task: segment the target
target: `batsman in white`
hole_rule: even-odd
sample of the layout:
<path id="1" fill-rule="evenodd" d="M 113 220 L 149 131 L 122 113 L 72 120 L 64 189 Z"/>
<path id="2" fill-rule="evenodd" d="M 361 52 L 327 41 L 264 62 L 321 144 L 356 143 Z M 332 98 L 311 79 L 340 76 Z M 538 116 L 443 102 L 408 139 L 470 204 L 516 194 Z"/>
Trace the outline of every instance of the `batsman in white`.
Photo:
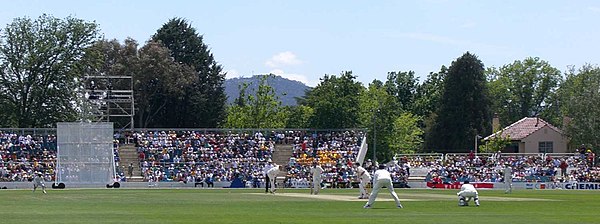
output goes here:
<path id="1" fill-rule="evenodd" d="M 367 190 L 366 189 L 366 185 L 371 182 L 371 176 L 367 170 L 360 165 L 360 163 L 356 162 L 354 164 L 359 182 L 360 196 L 357 198 L 362 199 L 367 199 L 369 198 L 369 194 Z"/>
<path id="2" fill-rule="evenodd" d="M 283 169 L 282 166 L 275 164 L 274 165 L 274 166 L 267 171 L 267 175 L 269 179 L 270 183 L 270 192 L 272 195 L 276 191 L 276 187 L 275 185 L 277 176 L 282 169 Z"/>
<path id="3" fill-rule="evenodd" d="M 386 168 L 384 164 L 380 164 L 379 169 L 375 172 L 373 176 L 374 184 L 372 193 L 369 198 L 369 200 L 365 206 L 363 207 L 366 208 L 371 208 L 381 188 L 384 187 L 388 188 L 389 191 L 391 195 L 394 199 L 398 208 L 402 208 L 403 207 L 400 202 L 397 195 L 394 190 L 390 173 L 386 170 Z"/>
<path id="4" fill-rule="evenodd" d="M 39 187 L 41 187 L 44 194 L 47 194 L 45 185 L 44 180 L 44 179 L 41 172 L 36 172 L 34 177 L 33 180 L 33 193 Z"/>
<path id="5" fill-rule="evenodd" d="M 468 202 L 472 199 L 474 199 L 475 205 L 477 206 L 481 205 L 479 203 L 478 193 L 475 187 L 467 181 L 464 181 L 464 183 L 461 187 L 461 191 L 457 193 L 457 195 L 459 199 L 459 206 L 468 206 Z"/>
<path id="6" fill-rule="evenodd" d="M 321 183 L 322 179 L 321 178 L 322 174 L 324 171 L 317 161 L 314 161 L 313 163 L 313 167 L 311 168 L 312 180 L 312 187 L 313 189 L 311 193 L 317 196 L 321 187 Z"/>

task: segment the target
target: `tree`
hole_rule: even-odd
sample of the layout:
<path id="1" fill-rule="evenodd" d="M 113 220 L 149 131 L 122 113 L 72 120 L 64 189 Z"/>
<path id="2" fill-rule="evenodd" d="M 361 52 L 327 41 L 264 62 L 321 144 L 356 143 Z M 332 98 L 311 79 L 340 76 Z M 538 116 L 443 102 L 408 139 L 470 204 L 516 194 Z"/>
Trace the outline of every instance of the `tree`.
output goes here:
<path id="1" fill-rule="evenodd" d="M 98 39 L 100 35 L 97 24 L 70 17 L 60 19 L 47 15 L 43 15 L 34 20 L 27 18 L 17 18 L 4 29 L 0 35 L 0 107 L 2 108 L 1 117 L 6 120 L 3 125 L 14 127 L 49 127 L 60 121 L 73 121 L 77 119 L 80 108 L 77 92 L 82 89 L 81 82 L 84 65 L 81 59 L 85 54 L 85 49 Z"/>
<path id="2" fill-rule="evenodd" d="M 423 140 L 422 138 L 423 132 L 419 127 L 419 117 L 416 116 L 408 112 L 406 112 L 397 117 L 393 124 L 393 129 L 392 134 L 388 137 L 390 138 L 389 142 L 391 143 L 390 147 L 393 154 L 406 153 L 414 153 L 418 151 L 422 146 Z"/>
<path id="3" fill-rule="evenodd" d="M 184 64 L 177 63 L 170 55 L 170 51 L 159 43 L 150 41 L 143 47 L 139 50 L 137 63 L 132 65 L 138 69 L 134 74 L 134 90 L 137 107 L 136 117 L 138 122 L 138 127 L 170 127 L 169 124 L 159 122 L 162 116 L 168 116 L 170 108 L 167 108 L 171 100 L 181 100 L 184 96 L 185 90 L 191 88 L 198 78 L 192 68 Z"/>
<path id="4" fill-rule="evenodd" d="M 326 75 L 322 78 L 320 83 L 313 89 L 307 92 L 306 101 L 306 105 L 314 109 L 314 115 L 311 119 L 311 127 L 315 128 L 326 129 L 356 128 L 359 124 L 358 120 L 359 102 L 359 97 L 364 88 L 361 83 L 355 80 L 357 76 L 353 76 L 351 71 L 341 73 L 339 77 L 332 75 Z"/>
<path id="5" fill-rule="evenodd" d="M 183 99 L 184 90 L 190 88 L 197 78 L 195 71 L 189 66 L 174 61 L 170 55 L 170 51 L 159 43 L 151 41 L 147 42 L 142 48 L 138 49 L 137 41 L 127 38 L 123 44 L 116 40 L 104 40 L 98 41 L 91 47 L 87 49 L 88 54 L 83 58 L 91 66 L 87 68 L 86 74 L 97 76 L 131 76 L 133 80 L 133 86 L 136 112 L 135 116 L 136 126 L 141 128 L 156 127 L 172 127 L 161 122 L 163 116 L 167 114 L 170 109 L 168 105 L 174 99 Z M 105 79 L 95 79 L 94 88 L 102 90 L 111 88 L 118 89 L 128 89 L 131 85 L 130 80 L 124 79 Z M 118 123 L 120 120 L 110 120 Z"/>
<path id="6" fill-rule="evenodd" d="M 472 146 L 472 140 L 476 135 L 490 133 L 491 131 L 491 118 L 490 105 L 483 64 L 475 55 L 468 52 L 453 62 L 448 71 L 444 84 L 440 105 L 434 125 L 426 139 L 426 144 L 429 149 L 434 149 L 439 151 L 456 152 L 464 152 L 470 149 L 475 150 Z"/>
<path id="7" fill-rule="evenodd" d="M 391 95 L 396 97 L 400 107 L 398 108 L 404 111 L 411 111 L 414 106 L 413 104 L 415 100 L 416 96 L 417 89 L 419 86 L 418 79 L 415 75 L 414 71 L 409 71 L 407 72 L 389 72 L 385 84 L 386 91 Z"/>
<path id="8" fill-rule="evenodd" d="M 412 113 L 416 116 L 421 117 L 419 126 L 422 128 L 426 136 L 431 133 L 434 126 L 435 121 L 437 118 L 436 110 L 439 106 L 441 101 L 442 93 L 444 85 L 444 81 L 447 75 L 448 71 L 447 66 L 442 66 L 439 72 L 431 72 L 423 83 L 417 87 L 415 97 L 415 101 L 413 105 Z"/>
<path id="9" fill-rule="evenodd" d="M 109 40 L 102 40 L 96 41 L 93 45 L 86 49 L 86 54 L 84 59 L 89 66 L 84 69 L 86 69 L 85 73 L 93 75 L 101 75 L 130 76 L 139 69 L 136 65 L 138 61 L 138 42 L 135 40 L 127 37 L 122 45 L 117 39 Z M 131 83 L 111 83 L 113 86 L 121 88 L 128 87 Z M 109 83 L 95 83 L 97 88 L 103 88 Z"/>
<path id="10" fill-rule="evenodd" d="M 178 127 L 217 127 L 221 121 L 225 118 L 225 112 L 226 96 L 224 90 L 223 83 L 225 79 L 225 74 L 222 70 L 222 67 L 215 60 L 207 45 L 203 43 L 203 38 L 186 20 L 179 18 L 173 18 L 163 25 L 152 38 L 153 41 L 159 42 L 169 49 L 174 60 L 189 66 L 195 70 L 198 77 L 190 88 L 185 89 L 182 98 L 176 98 L 169 101 L 168 108 L 171 108 L 164 117 L 163 124 Z"/>
<path id="11" fill-rule="evenodd" d="M 261 76 L 257 91 L 254 89 L 255 95 L 245 93 L 246 88 L 241 88 L 245 92 L 240 94 L 241 97 L 247 95 L 244 105 L 233 104 L 229 107 L 226 121 L 224 126 L 228 128 L 282 128 L 286 125 L 287 111 L 281 106 L 281 102 L 275 94 L 275 90 L 268 84 L 268 80 L 273 78 L 272 74 Z M 248 84 L 243 86 L 250 86 Z M 241 102 L 241 99 L 237 101 Z"/>
<path id="12" fill-rule="evenodd" d="M 503 126 L 513 123 L 525 117 L 540 116 L 550 121 L 556 121 L 556 114 L 546 109 L 551 108 L 555 101 L 554 95 L 559 83 L 561 80 L 561 72 L 557 69 L 551 66 L 548 62 L 535 58 L 529 57 L 522 61 L 517 60 L 511 64 L 503 66 L 499 69 L 492 68 L 488 69 L 489 87 L 492 98 L 492 111 L 499 114 Z"/>
<path id="13" fill-rule="evenodd" d="M 106 99 L 109 90 L 129 90 L 132 86 L 132 78 L 139 69 L 138 62 L 138 42 L 128 37 L 122 45 L 117 39 L 109 40 L 99 40 L 85 50 L 85 55 L 82 59 L 86 65 L 83 72 L 86 76 L 83 80 L 83 84 L 88 90 L 92 90 L 84 98 L 83 103 L 88 105 L 87 109 L 89 118 L 83 120 L 96 120 L 100 117 L 106 115 L 102 109 L 107 107 L 106 101 L 97 101 L 94 99 Z M 132 121 L 126 117 L 111 117 L 110 121 L 114 123 L 115 127 L 126 127 Z M 115 105 L 114 103 L 109 103 L 112 111 L 120 109 L 129 112 L 129 108 L 125 109 Z M 131 79 L 121 78 L 107 78 L 110 76 L 130 77 Z"/>
<path id="14" fill-rule="evenodd" d="M 284 110 L 286 110 L 288 115 L 286 119 L 285 120 L 287 121 L 285 127 L 288 128 L 310 128 L 310 119 L 313 115 L 314 114 L 314 110 L 310 107 L 302 105 L 299 105 L 295 106 L 290 106 L 284 107 Z"/>
<path id="15" fill-rule="evenodd" d="M 281 100 L 276 96 L 275 91 L 268 83 L 268 79 L 273 78 L 274 74 L 269 74 L 261 77 L 259 85 L 255 95 L 249 95 L 247 100 L 250 111 L 250 123 L 256 128 L 283 128 L 285 124 L 284 116 L 281 104 Z"/>
<path id="16" fill-rule="evenodd" d="M 402 110 L 400 108 L 400 104 L 395 96 L 389 94 L 381 81 L 377 80 L 373 80 L 365 91 L 360 96 L 360 111 L 359 115 L 360 123 L 360 127 L 368 129 L 367 138 L 370 148 L 367 154 L 367 158 L 371 158 L 375 152 L 378 161 L 389 161 L 393 156 L 390 146 L 392 143 L 390 137 L 392 134 L 394 121 Z"/>
<path id="17" fill-rule="evenodd" d="M 425 81 L 421 85 L 417 85 L 414 102 L 413 106 L 412 113 L 419 116 L 429 117 L 435 110 L 439 105 L 442 93 L 445 78 L 447 74 L 448 70 L 445 66 L 442 66 L 439 72 L 435 73 L 430 73 Z"/>
<path id="18" fill-rule="evenodd" d="M 501 122 L 499 126 L 505 126 L 512 123 L 509 123 L 513 120 L 509 118 L 511 116 L 509 112 L 510 105 L 512 101 L 510 93 L 508 90 L 508 83 L 509 81 L 507 77 L 501 76 L 499 70 L 493 67 L 486 70 L 488 82 L 488 89 L 490 93 L 490 98 L 494 100 L 491 101 L 491 108 L 492 112 L 497 114 Z"/>
<path id="19" fill-rule="evenodd" d="M 234 101 L 234 105 L 238 106 L 243 107 L 246 105 L 246 92 L 249 85 L 247 84 L 249 83 L 243 83 L 238 86 L 239 90 L 239 94 L 237 98 Z"/>
<path id="20" fill-rule="evenodd" d="M 558 94 L 560 100 L 562 113 L 572 119 L 564 128 L 571 141 L 571 145 L 576 146 L 583 144 L 595 150 L 600 149 L 600 119 L 597 114 L 600 114 L 600 84 L 600 68 L 596 66 L 585 65 L 576 72 L 573 68 L 567 73 L 565 82 L 561 84 Z"/>
<path id="21" fill-rule="evenodd" d="M 494 135 L 490 138 L 485 141 L 484 145 L 482 145 L 478 146 L 478 151 L 484 153 L 493 153 L 504 150 L 507 146 L 511 144 L 511 140 L 509 135 L 507 135 L 503 137 L 503 131 L 501 130 L 494 130 Z"/>
<path id="22" fill-rule="evenodd" d="M 226 108 L 227 115 L 222 125 L 225 128 L 239 128 L 243 129 L 246 128 L 250 128 L 251 125 L 249 119 L 250 121 L 250 115 L 249 106 L 244 106 L 232 105 Z"/>

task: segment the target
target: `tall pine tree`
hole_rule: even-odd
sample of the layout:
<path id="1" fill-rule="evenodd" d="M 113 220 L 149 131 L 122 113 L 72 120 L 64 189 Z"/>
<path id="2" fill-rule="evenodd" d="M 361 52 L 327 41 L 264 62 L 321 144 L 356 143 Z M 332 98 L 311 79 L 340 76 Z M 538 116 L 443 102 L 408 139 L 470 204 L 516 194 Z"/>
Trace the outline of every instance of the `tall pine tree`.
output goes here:
<path id="1" fill-rule="evenodd" d="M 427 137 L 426 149 L 442 152 L 469 152 L 469 150 L 474 150 L 475 135 L 484 135 L 491 132 L 491 119 L 490 104 L 484 71 L 484 65 L 474 54 L 467 52 L 452 63 L 445 79 L 440 105 L 434 125 Z"/>
<path id="2" fill-rule="evenodd" d="M 218 126 L 225 116 L 225 110 L 226 96 L 223 85 L 225 78 L 225 73 L 222 72 L 222 67 L 215 60 L 207 45 L 203 43 L 203 38 L 186 20 L 179 18 L 175 18 L 170 20 L 160 28 L 152 38 L 153 41 L 160 42 L 171 51 L 171 55 L 176 61 L 190 66 L 196 71 L 198 78 L 191 88 L 185 90 L 182 98 L 175 98 L 171 101 L 160 125 L 158 126 L 181 127 L 195 127 L 210 128 Z"/>

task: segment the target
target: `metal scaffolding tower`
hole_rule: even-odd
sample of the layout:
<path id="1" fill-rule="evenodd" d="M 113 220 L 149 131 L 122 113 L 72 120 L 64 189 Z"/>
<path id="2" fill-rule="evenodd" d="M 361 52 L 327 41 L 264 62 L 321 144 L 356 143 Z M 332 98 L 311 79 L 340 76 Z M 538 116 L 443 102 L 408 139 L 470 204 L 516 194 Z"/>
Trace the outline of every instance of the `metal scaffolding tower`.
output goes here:
<path id="1" fill-rule="evenodd" d="M 133 90 L 133 81 L 132 76 L 119 76 L 101 75 L 95 76 L 91 75 L 89 76 L 85 76 L 86 83 L 85 87 L 86 95 L 89 101 L 95 109 L 96 122 L 112 122 L 120 125 L 122 129 L 133 129 L 134 127 L 135 104 Z"/>

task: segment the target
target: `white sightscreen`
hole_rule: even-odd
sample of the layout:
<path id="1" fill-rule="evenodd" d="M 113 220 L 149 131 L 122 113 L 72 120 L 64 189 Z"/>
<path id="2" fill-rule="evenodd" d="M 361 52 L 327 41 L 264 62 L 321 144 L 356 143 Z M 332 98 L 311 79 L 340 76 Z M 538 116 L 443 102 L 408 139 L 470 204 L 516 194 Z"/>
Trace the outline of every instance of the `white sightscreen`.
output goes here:
<path id="1" fill-rule="evenodd" d="M 57 158 L 57 182 L 79 184 L 103 184 L 112 183 L 115 172 L 113 148 L 113 123 L 108 122 L 104 123 L 57 123 L 57 143 L 58 147 Z"/>
<path id="2" fill-rule="evenodd" d="M 357 162 L 362 165 L 364 161 L 366 154 L 368 150 L 368 147 L 366 135 L 365 135 L 362 140 L 361 146 L 359 151 L 355 162 Z"/>

